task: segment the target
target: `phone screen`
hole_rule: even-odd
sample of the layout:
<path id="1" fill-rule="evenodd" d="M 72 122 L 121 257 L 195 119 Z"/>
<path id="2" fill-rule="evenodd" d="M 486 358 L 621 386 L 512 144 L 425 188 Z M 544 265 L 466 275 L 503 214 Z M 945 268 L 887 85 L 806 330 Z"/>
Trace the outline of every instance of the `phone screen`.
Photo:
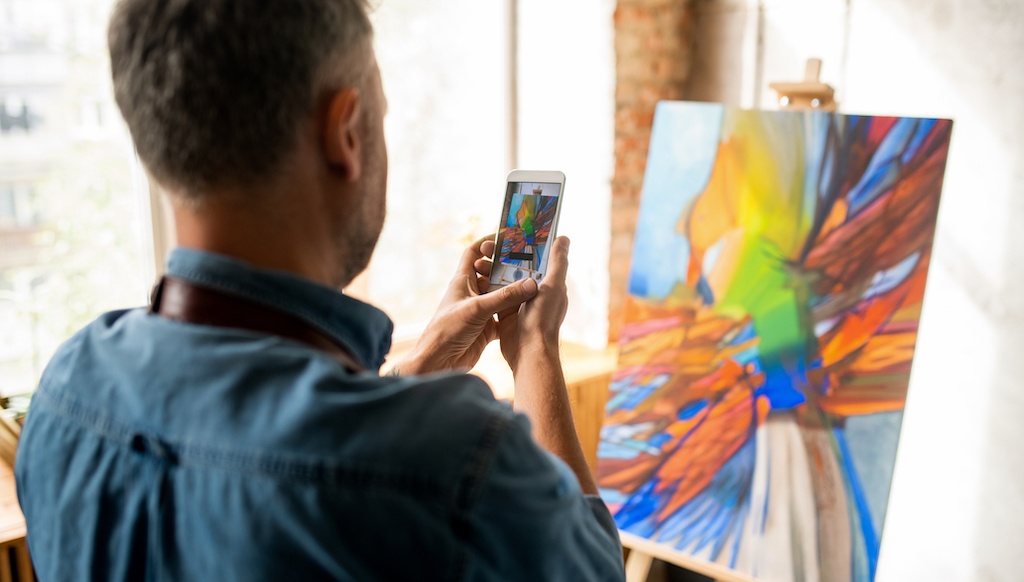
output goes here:
<path id="1" fill-rule="evenodd" d="M 507 285 L 528 277 L 540 281 L 547 268 L 549 239 L 553 234 L 561 187 L 561 183 L 508 182 L 496 245 L 496 256 L 491 275 L 491 284 Z"/>

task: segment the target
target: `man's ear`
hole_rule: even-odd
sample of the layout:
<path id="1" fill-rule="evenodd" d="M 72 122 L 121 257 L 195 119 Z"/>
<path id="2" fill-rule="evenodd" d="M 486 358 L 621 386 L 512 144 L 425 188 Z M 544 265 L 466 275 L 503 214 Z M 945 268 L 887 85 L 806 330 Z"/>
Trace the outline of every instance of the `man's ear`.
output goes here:
<path id="1" fill-rule="evenodd" d="M 361 175 L 361 153 L 362 143 L 359 131 L 361 110 L 358 90 L 354 88 L 345 88 L 334 93 L 329 99 L 323 129 L 324 148 L 329 165 L 348 181 L 358 181 Z"/>

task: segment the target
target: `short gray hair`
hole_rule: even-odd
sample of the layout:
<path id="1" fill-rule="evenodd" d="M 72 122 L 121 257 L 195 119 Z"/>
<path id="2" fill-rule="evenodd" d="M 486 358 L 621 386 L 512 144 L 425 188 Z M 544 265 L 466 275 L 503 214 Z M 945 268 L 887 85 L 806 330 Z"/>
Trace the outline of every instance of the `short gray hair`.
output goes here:
<path id="1" fill-rule="evenodd" d="M 372 31 L 366 0 L 120 0 L 113 12 L 108 33 L 115 98 L 133 138 L 139 157 L 155 179 L 182 194 L 188 203 L 201 204 L 200 193 L 214 186 L 250 186 L 273 175 L 297 145 L 299 124 L 311 114 L 326 89 L 360 85 L 368 66 Z"/>

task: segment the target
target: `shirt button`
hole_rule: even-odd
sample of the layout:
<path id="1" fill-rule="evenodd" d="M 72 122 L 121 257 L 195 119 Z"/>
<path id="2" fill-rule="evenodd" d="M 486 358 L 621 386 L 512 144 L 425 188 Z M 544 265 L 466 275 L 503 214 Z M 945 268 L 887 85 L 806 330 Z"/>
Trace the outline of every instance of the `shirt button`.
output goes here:
<path id="1" fill-rule="evenodd" d="M 145 436 L 137 434 L 132 437 L 130 447 L 136 452 L 141 453 L 145 453 L 147 450 Z"/>

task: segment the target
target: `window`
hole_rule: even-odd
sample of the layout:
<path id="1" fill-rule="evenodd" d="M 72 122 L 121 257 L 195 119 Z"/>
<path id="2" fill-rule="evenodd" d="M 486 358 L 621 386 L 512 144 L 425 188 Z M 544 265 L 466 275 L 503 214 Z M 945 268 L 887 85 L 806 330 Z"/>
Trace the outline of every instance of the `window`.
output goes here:
<path id="1" fill-rule="evenodd" d="M 136 193 L 139 174 L 129 136 L 113 101 L 105 38 L 112 0 L 0 0 L 0 397 L 30 392 L 56 347 L 103 311 L 143 304 L 152 271 L 142 244 L 150 239 Z"/>
<path id="2" fill-rule="evenodd" d="M 0 396 L 30 392 L 56 347 L 105 310 L 142 305 L 158 267 L 152 257 L 167 247 L 160 204 L 151 208 L 149 189 L 112 96 L 105 31 L 114 0 L 0 0 Z M 500 214 L 508 156 L 505 30 L 507 3 L 470 0 L 384 0 L 373 13 L 377 54 L 391 108 L 385 124 L 390 158 L 388 218 L 370 269 L 349 290 L 383 308 L 396 321 L 398 339 L 413 337 L 432 314 L 466 244 L 494 230 Z M 504 0 L 518 5 L 519 31 L 518 149 L 520 168 L 564 170 L 569 178 L 560 230 L 574 239 L 566 339 L 603 344 L 606 314 L 609 183 L 612 160 L 612 0 L 582 6 L 567 0 Z"/>
<path id="3" fill-rule="evenodd" d="M 445 289 L 464 247 L 480 236 L 495 232 L 502 207 L 507 160 L 518 159 L 518 169 L 563 170 L 567 176 L 566 196 L 558 230 L 573 239 L 569 277 L 570 309 L 562 336 L 568 340 L 603 347 L 607 332 L 608 247 L 610 243 L 610 182 L 613 162 L 614 62 L 612 47 L 613 0 L 581 3 L 564 0 L 508 0 L 484 3 L 474 0 L 384 0 L 372 15 L 376 31 L 375 47 L 390 107 L 385 126 L 389 154 L 388 217 L 370 268 L 348 291 L 383 308 L 396 322 L 396 340 L 414 336 L 431 315 Z M 516 11 L 517 92 L 514 104 L 507 97 L 506 16 L 509 3 Z M 511 141 L 505 127 L 509 108 L 514 106 L 515 136 Z M 511 157 L 507 149 L 510 143 L 517 144 Z"/>
<path id="4" fill-rule="evenodd" d="M 495 229 L 504 194 L 505 156 L 505 115 L 504 22 L 501 2 L 480 2 L 476 0 L 448 0 L 430 3 L 419 0 L 387 0 L 371 14 L 375 28 L 375 47 L 390 108 L 385 123 L 389 160 L 387 221 L 369 271 L 355 285 L 355 294 L 380 306 L 396 321 L 398 339 L 417 334 L 441 298 L 465 245 Z"/>

